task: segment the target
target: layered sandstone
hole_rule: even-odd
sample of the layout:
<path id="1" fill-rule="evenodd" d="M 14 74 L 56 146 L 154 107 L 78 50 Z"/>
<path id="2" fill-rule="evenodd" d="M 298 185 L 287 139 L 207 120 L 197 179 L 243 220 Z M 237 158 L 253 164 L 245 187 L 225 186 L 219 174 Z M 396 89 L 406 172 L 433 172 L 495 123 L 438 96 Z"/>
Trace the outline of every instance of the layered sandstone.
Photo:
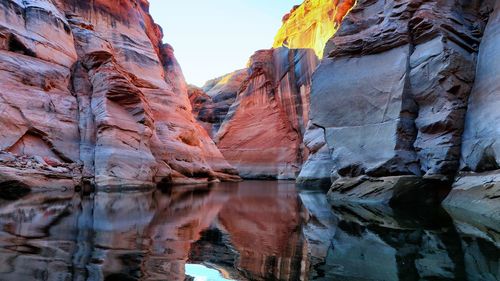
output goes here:
<path id="1" fill-rule="evenodd" d="M 116 186 L 149 185 L 161 181 L 177 183 L 223 179 L 237 179 L 236 171 L 227 163 L 205 131 L 196 122 L 192 115 L 185 82 L 171 46 L 162 44 L 163 33 L 148 14 L 149 4 L 145 1 L 126 0 L 117 5 L 108 1 L 23 1 L 1 0 L 2 12 L 0 19 L 0 82 L 4 88 L 0 95 L 0 124 L 3 129 L 0 133 L 0 148 L 3 156 L 0 160 L 1 182 L 22 182 L 43 187 L 62 180 L 66 186 L 84 181 L 94 182 L 100 186 L 111 185 Z M 45 172 L 58 167 L 61 175 L 55 177 Z M 23 164 L 15 159 L 31 157 L 33 161 Z M 33 182 L 33 174 L 42 180 Z"/>
<path id="2" fill-rule="evenodd" d="M 426 186 L 420 178 L 448 181 L 453 178 L 459 166 L 461 139 L 467 102 L 475 76 L 475 62 L 484 24 L 482 10 L 478 4 L 449 1 L 445 3 L 406 1 L 359 1 L 344 20 L 338 32 L 327 44 L 325 50 L 326 56 L 314 74 L 311 95 L 311 123 L 324 130 L 325 139 L 332 156 L 331 168 L 334 185 L 329 194 L 333 200 L 345 200 L 345 196 L 368 202 L 390 202 L 394 196 L 384 196 L 391 193 L 404 197 L 405 190 L 412 193 L 415 186 L 421 187 L 423 193 Z"/>
<path id="3" fill-rule="evenodd" d="M 312 73 L 317 66 L 317 57 L 311 49 L 295 49 L 279 48 L 275 49 L 257 51 L 250 60 L 248 74 L 248 78 L 244 81 L 215 138 L 217 145 L 227 160 L 238 169 L 242 177 L 251 178 L 295 179 L 307 154 L 303 147 L 302 140 L 308 118 L 309 96 Z"/>
<path id="4" fill-rule="evenodd" d="M 244 83 L 248 78 L 248 69 L 242 69 L 214 79 L 207 81 L 205 85 L 201 88 L 194 86 L 189 86 L 189 95 L 195 117 L 198 121 L 206 130 L 212 138 L 215 136 L 222 125 L 229 110 L 235 101 L 238 94 Z"/>
<path id="5" fill-rule="evenodd" d="M 323 58 L 324 47 L 326 43 L 335 33 L 338 29 L 343 18 L 347 14 L 354 4 L 356 0 L 305 0 L 302 4 L 294 7 L 288 14 L 283 17 L 283 24 L 276 36 L 273 46 L 275 48 L 283 46 L 290 48 L 310 48 L 314 50 L 319 58 Z"/>
<path id="6" fill-rule="evenodd" d="M 496 1 L 495 5 L 490 6 L 493 10 L 485 9 L 486 12 L 490 12 L 488 22 L 479 50 L 477 69 L 473 88 L 469 100 L 462 141 L 461 158 L 461 171 L 452 191 L 445 203 L 448 207 L 470 209 L 494 218 L 500 218 L 500 157 L 498 144 L 500 137 L 498 121 L 500 117 L 497 106 L 500 101 L 500 52 L 498 48 L 500 41 L 500 2 Z"/>

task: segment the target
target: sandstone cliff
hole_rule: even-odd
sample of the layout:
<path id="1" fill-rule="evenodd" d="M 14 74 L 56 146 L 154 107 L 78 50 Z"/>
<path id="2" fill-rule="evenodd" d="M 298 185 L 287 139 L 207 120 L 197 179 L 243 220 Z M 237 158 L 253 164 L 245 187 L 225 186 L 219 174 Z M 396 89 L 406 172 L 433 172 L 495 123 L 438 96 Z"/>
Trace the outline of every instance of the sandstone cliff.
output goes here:
<path id="1" fill-rule="evenodd" d="M 305 0 L 302 4 L 294 7 L 288 14 L 283 17 L 283 24 L 276 36 L 273 46 L 275 48 L 283 46 L 290 48 L 310 48 L 314 50 L 319 58 L 323 58 L 324 47 L 326 43 L 337 31 L 343 18 L 347 14 L 354 4 L 355 0 Z"/>
<path id="2" fill-rule="evenodd" d="M 449 186 L 459 171 L 481 172 L 498 169 L 498 160 L 495 152 L 496 130 L 494 124 L 496 116 L 492 110 L 498 90 L 498 53 L 495 46 L 498 41 L 498 2 L 493 12 L 493 1 L 358 1 L 342 23 L 337 33 L 326 45 L 324 58 L 313 76 L 310 115 L 312 137 L 308 141 L 323 155 L 330 155 L 330 159 L 313 154 L 308 160 L 309 170 L 330 169 L 334 183 L 329 195 L 333 201 L 348 200 L 369 203 L 381 202 L 392 203 L 411 202 L 414 194 L 425 193 L 428 198 L 439 198 L 438 186 Z M 467 202 L 477 202 L 477 207 L 469 205 L 472 209 L 497 216 L 500 212 L 498 201 L 499 188 L 494 184 L 485 186 L 480 183 L 495 181 L 495 174 L 481 177 L 474 173 L 472 178 L 459 179 L 446 203 L 458 206 Z M 321 150 L 322 143 L 329 148 Z M 323 135 L 314 132 L 322 129 Z"/>
<path id="3" fill-rule="evenodd" d="M 206 83 L 201 89 L 194 86 L 190 86 L 189 95 L 195 116 L 199 122 L 213 138 L 216 135 L 222 124 L 231 106 L 235 101 L 238 94 L 244 83 L 248 78 L 248 69 L 242 69 L 215 79 L 206 82 Z"/>
<path id="4" fill-rule="evenodd" d="M 216 143 L 226 159 L 237 168 L 243 178 L 249 178 L 294 179 L 298 173 L 302 163 L 307 154 L 303 148 L 302 141 L 308 118 L 308 107 L 311 76 L 317 64 L 317 58 L 312 50 L 279 48 L 275 49 L 257 51 L 251 59 L 247 79 L 243 82 L 235 100 L 225 117 L 221 127 L 215 136 Z"/>
<path id="5" fill-rule="evenodd" d="M 170 46 L 162 44 L 163 33 L 148 13 L 149 5 L 146 0 L 99 1 L 49 0 L 31 1 L 1 0 L 0 31 L 0 125 L 0 182 L 14 183 L 19 182 L 32 186 L 73 186 L 83 179 L 104 186 L 150 185 L 160 181 L 180 183 L 221 179 L 237 179 L 236 171 L 227 163 L 205 131 L 196 123 L 192 115 L 184 78 Z"/>
<path id="6" fill-rule="evenodd" d="M 330 167 L 331 158 L 320 129 L 311 130 L 317 126 L 308 123 L 311 77 L 317 65 L 317 59 L 314 55 L 322 57 L 324 46 L 327 40 L 335 34 L 343 18 L 353 6 L 353 0 L 334 1 L 306 0 L 303 4 L 295 7 L 283 19 L 283 24 L 277 34 L 273 45 L 274 49 L 257 51 L 250 60 L 248 69 L 241 70 L 207 82 L 203 89 L 205 94 L 199 89 L 192 89 L 190 95 L 195 114 L 199 122 L 212 136 L 226 159 L 239 170 L 241 177 L 251 178 L 295 179 L 308 155 L 313 154 L 302 169 L 301 181 L 316 180 L 321 173 L 323 182 L 329 181 L 330 168 L 318 168 L 317 162 L 323 162 L 322 167 Z M 306 127 L 312 128 L 305 136 Z M 305 146 L 302 140 L 306 137 Z"/>

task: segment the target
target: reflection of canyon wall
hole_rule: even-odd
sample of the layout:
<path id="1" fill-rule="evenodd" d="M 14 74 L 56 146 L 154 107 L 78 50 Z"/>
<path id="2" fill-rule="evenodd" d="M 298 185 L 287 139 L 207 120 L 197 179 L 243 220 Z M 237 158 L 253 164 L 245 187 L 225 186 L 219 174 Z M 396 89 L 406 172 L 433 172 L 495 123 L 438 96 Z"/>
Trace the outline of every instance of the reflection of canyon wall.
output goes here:
<path id="1" fill-rule="evenodd" d="M 272 184 L 264 184 L 256 185 L 251 182 L 241 183 L 238 192 L 234 194 L 221 211 L 218 219 L 220 227 L 231 236 L 231 243 L 239 255 L 236 266 L 248 280 L 304 280 L 307 275 L 307 257 L 304 253 L 306 245 L 302 242 L 300 208 L 294 184 L 278 184 L 277 188 Z"/>
<path id="2" fill-rule="evenodd" d="M 191 178 L 200 181 L 235 178 L 235 171 L 229 166 L 206 133 L 196 123 L 192 115 L 184 79 L 170 46 L 161 44 L 163 33 L 148 14 L 149 4 L 145 1 L 121 1 L 118 6 L 112 1 L 23 1 L 1 0 L 0 4 L 3 12 L 0 16 L 0 78 L 3 90 L 0 94 L 0 151 L 1 181 L 25 180 L 24 175 L 59 173 L 68 179 L 84 177 L 92 179 L 99 185 L 142 185 L 165 179 L 176 182 L 189 182 Z M 77 167 L 81 164 L 82 173 Z"/>
<path id="3" fill-rule="evenodd" d="M 353 204 L 345 204 L 334 206 L 332 214 L 325 214 L 324 210 L 328 205 L 320 195 L 303 193 L 301 198 L 305 208 L 311 214 L 304 233 L 311 253 L 311 265 L 310 280 L 467 280 L 498 280 L 499 239 L 497 222 L 475 218 L 471 219 L 471 213 L 463 213 L 459 215 L 452 213 L 452 218 L 441 209 L 424 209 L 394 210 L 386 206 L 372 206 Z M 323 243 L 317 243 L 319 237 Z"/>
<path id="4" fill-rule="evenodd" d="M 0 201 L 0 262 L 0 279 L 5 280 L 126 280 L 185 280 L 185 264 L 203 257 L 209 257 L 212 266 L 230 274 L 231 278 L 239 280 L 296 280 L 305 274 L 301 240 L 299 206 L 294 185 L 284 184 L 277 188 L 274 183 L 248 184 L 242 186 L 234 185 L 223 187 L 189 187 L 175 188 L 165 193 L 158 191 L 143 193 L 130 192 L 118 193 L 99 193 L 83 198 L 71 192 L 66 194 L 33 193 L 17 201 Z M 206 241 L 209 232 L 219 234 L 226 239 L 222 248 L 213 247 L 212 239 L 209 248 L 199 248 L 201 241 Z M 223 251 L 229 252 L 230 256 L 225 256 Z"/>

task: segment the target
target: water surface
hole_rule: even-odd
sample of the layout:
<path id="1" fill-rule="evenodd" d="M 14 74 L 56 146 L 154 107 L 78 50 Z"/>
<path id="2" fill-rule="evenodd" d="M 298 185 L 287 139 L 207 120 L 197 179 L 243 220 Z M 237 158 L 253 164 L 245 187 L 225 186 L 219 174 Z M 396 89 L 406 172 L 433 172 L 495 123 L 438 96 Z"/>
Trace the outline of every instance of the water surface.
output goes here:
<path id="1" fill-rule="evenodd" d="M 462 212 L 447 212 L 439 208 L 409 208 L 405 210 L 393 210 L 387 207 L 354 205 L 330 206 L 323 192 L 298 189 L 293 183 L 249 181 L 235 184 L 219 184 L 210 186 L 182 187 L 144 192 L 107 193 L 101 192 L 85 195 L 70 193 L 33 193 L 16 200 L 0 200 L 0 280 L 12 281 L 19 280 L 273 280 L 500 280 L 500 225 Z"/>

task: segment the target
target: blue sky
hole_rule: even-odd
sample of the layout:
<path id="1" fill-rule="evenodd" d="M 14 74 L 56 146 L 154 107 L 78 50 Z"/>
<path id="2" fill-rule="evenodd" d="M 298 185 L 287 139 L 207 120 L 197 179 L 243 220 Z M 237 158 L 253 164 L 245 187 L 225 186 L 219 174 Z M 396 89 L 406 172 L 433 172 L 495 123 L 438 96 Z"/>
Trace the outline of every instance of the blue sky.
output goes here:
<path id="1" fill-rule="evenodd" d="M 200 87 L 208 80 L 244 67 L 249 57 L 257 50 L 271 47 L 276 33 L 280 27 L 282 16 L 288 12 L 295 4 L 300 4 L 302 0 L 164 0 L 150 0 L 151 7 L 150 11 L 156 23 L 160 24 L 165 32 L 164 41 L 174 46 L 176 56 L 180 63 L 187 81 Z"/>

